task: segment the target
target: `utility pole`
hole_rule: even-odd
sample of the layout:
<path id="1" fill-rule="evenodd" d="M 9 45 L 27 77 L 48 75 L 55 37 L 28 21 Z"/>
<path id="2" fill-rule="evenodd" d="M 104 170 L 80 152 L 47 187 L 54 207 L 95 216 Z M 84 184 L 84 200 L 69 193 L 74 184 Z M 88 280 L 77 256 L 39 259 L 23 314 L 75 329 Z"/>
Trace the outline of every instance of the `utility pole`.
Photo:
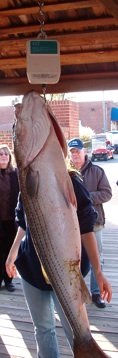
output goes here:
<path id="1" fill-rule="evenodd" d="M 106 105 L 104 95 L 104 90 L 103 92 L 102 102 L 103 114 L 103 132 L 106 132 Z"/>

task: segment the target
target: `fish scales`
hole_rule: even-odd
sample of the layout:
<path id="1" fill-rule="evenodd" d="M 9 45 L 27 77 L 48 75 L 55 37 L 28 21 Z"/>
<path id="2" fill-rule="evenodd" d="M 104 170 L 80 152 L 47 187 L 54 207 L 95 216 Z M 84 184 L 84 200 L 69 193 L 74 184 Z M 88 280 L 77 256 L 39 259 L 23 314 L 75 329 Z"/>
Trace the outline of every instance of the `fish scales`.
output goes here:
<path id="1" fill-rule="evenodd" d="M 31 234 L 33 239 L 34 245 L 38 254 L 39 258 L 46 269 L 50 281 L 56 292 L 58 297 L 63 296 L 63 308 L 68 318 L 69 316 L 69 321 L 74 328 L 74 333 L 78 338 L 78 331 L 81 339 L 83 343 L 83 333 L 81 327 L 82 323 L 80 323 L 80 320 L 78 321 L 82 307 L 78 307 L 78 315 L 76 318 L 76 325 L 75 322 L 75 315 L 73 315 L 73 311 L 71 309 L 71 304 L 67 302 L 72 302 L 73 297 L 71 297 L 66 289 L 66 281 L 64 287 L 64 273 L 62 269 L 63 265 L 63 260 L 60 264 L 57 254 L 58 248 L 55 249 L 53 244 L 49 235 L 48 228 L 46 227 L 45 218 L 42 212 L 41 208 L 37 199 L 31 199 L 27 197 L 25 185 L 26 180 L 24 175 L 24 178 L 20 180 L 21 186 L 21 190 L 25 208 L 28 220 Z M 90 340 L 90 332 L 88 328 L 88 334 Z M 80 289 L 81 291 L 81 287 L 78 287 L 78 293 Z M 44 221 L 43 226 L 41 220 Z M 50 243 L 50 250 L 49 247 L 49 241 Z M 40 242 L 38 241 L 40 236 Z M 82 336 L 80 335 L 82 331 Z M 86 333 L 87 335 L 87 330 Z M 54 275 L 55 272 L 55 276 Z M 55 281 L 54 278 L 55 277 Z"/>
<path id="2" fill-rule="evenodd" d="M 66 156 L 66 142 L 56 120 L 47 108 L 43 99 L 35 92 L 31 92 L 24 96 L 20 112 L 14 129 L 15 133 L 14 138 L 14 150 L 19 172 L 19 178 L 23 202 L 33 242 L 38 256 L 44 268 L 62 306 L 72 328 L 74 335 L 74 358 L 98 358 L 107 357 L 105 353 L 101 350 L 92 337 L 88 320 L 86 309 L 85 302 L 89 296 L 86 286 L 80 272 L 81 243 L 79 227 L 76 211 L 76 200 L 71 180 L 68 174 L 64 159 L 64 153 Z"/>

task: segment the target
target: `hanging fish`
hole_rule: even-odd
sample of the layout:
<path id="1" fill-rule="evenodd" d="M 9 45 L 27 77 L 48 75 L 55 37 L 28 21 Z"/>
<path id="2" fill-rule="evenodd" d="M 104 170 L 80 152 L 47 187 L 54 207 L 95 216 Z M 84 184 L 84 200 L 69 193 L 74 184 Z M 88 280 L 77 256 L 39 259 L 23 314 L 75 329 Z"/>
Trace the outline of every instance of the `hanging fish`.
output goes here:
<path id="1" fill-rule="evenodd" d="M 67 170 L 64 157 L 67 155 L 67 147 L 65 139 L 59 126 L 50 109 L 41 96 L 37 93 L 33 91 L 24 96 L 21 107 L 17 116 L 17 120 L 14 129 L 14 151 L 19 172 L 19 176 L 22 198 L 34 246 L 41 262 L 52 286 L 55 291 L 65 313 L 72 328 L 74 337 L 74 344 L 73 349 L 75 358 L 97 358 L 108 357 L 100 348 L 92 337 L 88 320 L 85 302 L 90 302 L 90 295 L 82 277 L 80 270 L 81 246 L 81 240 L 78 220 L 76 212 L 76 200 L 71 180 Z"/>

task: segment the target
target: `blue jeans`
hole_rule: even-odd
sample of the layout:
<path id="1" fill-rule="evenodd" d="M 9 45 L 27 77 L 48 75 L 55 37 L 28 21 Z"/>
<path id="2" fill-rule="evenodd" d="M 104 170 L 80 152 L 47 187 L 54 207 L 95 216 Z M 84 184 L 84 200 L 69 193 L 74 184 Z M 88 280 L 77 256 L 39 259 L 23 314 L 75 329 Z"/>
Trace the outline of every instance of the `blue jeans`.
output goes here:
<path id="1" fill-rule="evenodd" d="M 44 358 L 59 358 L 60 356 L 57 339 L 56 332 L 55 321 L 54 308 L 54 304 L 58 313 L 63 327 L 66 335 L 70 343 L 71 347 L 73 346 L 73 336 L 72 331 L 59 302 L 54 291 L 44 291 L 34 287 L 27 282 L 22 279 L 22 283 L 25 296 L 28 307 L 33 321 L 35 338 L 37 347 L 37 357 Z"/>
<path id="2" fill-rule="evenodd" d="M 98 231 L 94 231 L 97 243 L 99 254 L 101 266 L 101 270 L 103 267 L 103 259 L 102 244 L 102 232 L 103 228 L 99 229 Z M 96 280 L 94 272 L 92 266 L 91 267 L 90 283 L 90 289 L 92 294 L 96 294 L 100 293 L 99 287 Z"/>

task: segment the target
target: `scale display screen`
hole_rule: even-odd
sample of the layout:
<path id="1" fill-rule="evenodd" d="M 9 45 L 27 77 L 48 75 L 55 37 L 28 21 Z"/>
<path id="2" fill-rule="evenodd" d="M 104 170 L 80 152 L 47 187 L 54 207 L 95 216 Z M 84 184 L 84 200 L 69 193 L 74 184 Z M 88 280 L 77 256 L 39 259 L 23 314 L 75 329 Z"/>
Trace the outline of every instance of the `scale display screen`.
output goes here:
<path id="1" fill-rule="evenodd" d="M 57 42 L 55 41 L 47 41 L 33 40 L 31 41 L 30 42 L 30 48 L 31 54 L 56 54 L 58 53 Z"/>

